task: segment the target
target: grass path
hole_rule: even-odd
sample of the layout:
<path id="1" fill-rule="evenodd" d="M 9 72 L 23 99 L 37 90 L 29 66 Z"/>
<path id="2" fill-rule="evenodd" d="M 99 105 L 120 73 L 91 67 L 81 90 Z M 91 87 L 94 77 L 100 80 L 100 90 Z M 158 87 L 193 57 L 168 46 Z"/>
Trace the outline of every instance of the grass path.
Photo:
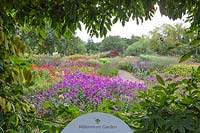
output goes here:
<path id="1" fill-rule="evenodd" d="M 126 80 L 134 81 L 138 82 L 141 80 L 138 79 L 130 73 L 124 70 L 118 70 L 118 76 L 119 76 Z"/>

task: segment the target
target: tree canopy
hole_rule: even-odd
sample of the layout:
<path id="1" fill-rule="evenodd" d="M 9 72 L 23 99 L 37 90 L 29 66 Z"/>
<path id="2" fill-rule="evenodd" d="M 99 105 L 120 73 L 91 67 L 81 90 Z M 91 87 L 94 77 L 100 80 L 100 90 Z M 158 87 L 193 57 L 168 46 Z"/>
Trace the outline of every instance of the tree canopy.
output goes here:
<path id="1" fill-rule="evenodd" d="M 120 50 L 121 53 L 123 53 L 127 47 L 127 43 L 121 38 L 118 36 L 110 36 L 106 37 L 103 41 L 102 39 L 101 51 L 109 51 L 117 49 Z"/>
<path id="2" fill-rule="evenodd" d="M 173 1 L 169 0 L 111 0 L 58 0 L 54 1 L 50 0 L 36 0 L 32 1 L 20 0 L 0 0 L 0 24 L 3 23 L 4 27 L 8 30 L 15 29 L 19 25 L 23 26 L 28 25 L 36 27 L 40 29 L 44 29 L 47 20 L 55 30 L 60 34 L 72 35 L 77 28 L 81 29 L 81 22 L 85 25 L 88 32 L 91 36 L 94 35 L 98 37 L 100 35 L 101 37 L 107 34 L 107 30 L 111 30 L 111 26 L 119 20 L 123 26 L 131 18 L 137 21 L 137 23 L 141 22 L 145 19 L 146 20 L 151 19 L 156 10 L 155 4 L 159 4 L 161 14 L 167 16 L 172 19 L 181 18 L 186 12 L 189 16 L 188 19 L 192 24 L 193 27 L 199 27 L 200 19 L 198 15 L 200 11 L 200 0 L 193 1 L 189 0 L 184 1 L 180 0 Z"/>

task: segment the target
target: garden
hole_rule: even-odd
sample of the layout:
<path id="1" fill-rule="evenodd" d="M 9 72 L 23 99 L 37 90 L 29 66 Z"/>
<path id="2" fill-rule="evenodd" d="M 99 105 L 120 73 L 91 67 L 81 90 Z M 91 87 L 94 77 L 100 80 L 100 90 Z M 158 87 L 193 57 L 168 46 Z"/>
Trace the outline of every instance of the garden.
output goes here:
<path id="1" fill-rule="evenodd" d="M 184 132 L 199 131 L 199 98 L 200 76 L 199 78 L 200 71 L 199 64 L 188 61 L 187 63 L 178 63 L 178 59 L 174 57 L 166 57 L 147 55 L 142 55 L 138 57 L 121 57 L 117 56 L 113 57 L 104 57 L 105 55 L 81 55 L 77 55 L 65 56 L 67 57 L 41 56 L 37 57 L 36 64 L 32 64 L 30 69 L 34 74 L 33 85 L 27 89 L 24 97 L 36 110 L 36 116 L 52 124 L 52 128 L 54 127 L 53 123 L 57 123 L 56 128 L 60 127 L 60 131 L 64 126 L 75 118 L 83 114 L 91 112 L 104 112 L 113 114 L 117 116 L 127 123 L 134 131 L 141 132 L 148 132 L 155 129 L 159 132 Z M 128 80 L 123 78 L 123 75 L 118 75 L 118 70 L 125 70 L 134 76 L 138 80 L 136 81 Z M 144 126 L 146 128 L 140 128 Z"/>
<path id="2" fill-rule="evenodd" d="M 72 0 L 46 1 L 1 1 L 0 8 L 0 124 L 0 133 L 60 133 L 68 123 L 81 115 L 93 112 L 102 112 L 111 114 L 119 118 L 127 124 L 134 133 L 200 133 L 200 60 L 199 7 L 200 2 L 187 0 L 183 1 L 157 0 L 148 2 L 143 0 L 133 1 L 128 0 L 122 1 L 113 0 L 109 1 L 95 0 L 97 1 L 76 1 Z M 146 20 L 150 20 L 156 12 L 158 6 L 162 15 L 165 15 L 174 20 L 183 17 L 183 14 L 188 14 L 187 20 L 190 24 L 189 28 L 184 27 L 182 23 L 174 25 L 166 24 L 154 28 L 148 35 L 140 36 L 132 35 L 130 39 L 118 36 L 106 36 L 114 24 L 119 22 L 124 26 L 127 21 L 131 18 L 138 24 Z M 76 35 L 76 29 L 82 29 L 82 24 L 92 38 L 93 35 L 104 39 L 100 42 L 94 42 L 91 38 L 86 42 Z"/>

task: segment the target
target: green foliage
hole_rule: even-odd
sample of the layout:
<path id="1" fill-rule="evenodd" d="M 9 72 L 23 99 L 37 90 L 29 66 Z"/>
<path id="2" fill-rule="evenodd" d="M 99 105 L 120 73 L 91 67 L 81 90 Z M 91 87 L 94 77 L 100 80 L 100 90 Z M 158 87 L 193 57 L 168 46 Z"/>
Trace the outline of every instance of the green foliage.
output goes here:
<path id="1" fill-rule="evenodd" d="M 180 60 L 179 59 L 179 63 L 183 62 L 189 59 L 190 58 L 191 58 L 192 53 L 190 52 L 182 56 Z"/>
<path id="2" fill-rule="evenodd" d="M 100 53 L 99 58 L 107 58 L 107 53 L 109 52 L 103 52 L 105 53 Z"/>
<path id="3" fill-rule="evenodd" d="M 146 61 L 148 61 L 151 66 L 156 68 L 160 69 L 171 64 L 174 64 L 178 62 L 178 59 L 174 57 L 162 56 L 145 55 L 140 55 L 140 59 Z"/>
<path id="4" fill-rule="evenodd" d="M 120 69 L 125 70 L 131 73 L 139 79 L 142 79 L 147 76 L 150 75 L 152 70 L 148 69 L 148 67 L 146 63 L 144 62 L 135 62 L 131 63 L 125 62 L 126 63 L 121 63 L 120 65 Z"/>
<path id="5" fill-rule="evenodd" d="M 35 108 L 26 101 L 24 97 L 24 90 L 25 90 L 34 84 L 34 76 L 30 68 L 29 60 L 23 58 L 25 50 L 25 45 L 19 36 L 9 35 L 8 37 L 2 29 L 4 27 L 0 27 L 0 93 L 0 120 L 1 118 L 0 125 L 0 132 L 30 132 L 38 128 L 48 130 L 47 132 L 54 132 L 58 127 L 53 127 L 53 122 L 49 122 L 52 124 L 49 124 L 42 119 L 37 117 Z"/>
<path id="6" fill-rule="evenodd" d="M 188 30 L 181 24 L 172 25 L 168 24 L 164 24 L 164 25 L 155 28 L 149 33 L 149 37 L 144 36 L 135 42 L 131 45 L 128 46 L 125 53 L 127 55 L 137 56 L 141 54 L 156 54 L 164 56 L 175 56 L 184 55 L 182 59 L 179 61 L 184 61 L 188 59 L 192 55 L 196 54 L 195 55 L 199 54 L 199 44 L 200 46 L 199 40 L 199 36 L 197 32 L 198 31 L 194 31 L 186 32 Z"/>
<path id="7" fill-rule="evenodd" d="M 187 76 L 192 73 L 192 72 L 198 68 L 198 65 L 192 65 L 178 64 L 172 64 L 174 65 L 170 65 L 166 67 L 166 68 L 161 71 L 162 73 L 167 74 L 173 74 L 181 76 Z"/>
<path id="8" fill-rule="evenodd" d="M 139 56 L 141 54 L 153 54 L 153 52 L 150 48 L 149 46 L 150 46 L 149 40 L 144 38 L 141 38 L 139 41 L 135 42 L 131 45 L 130 44 L 126 50 L 125 54 L 128 56 Z"/>
<path id="9" fill-rule="evenodd" d="M 101 51 L 111 51 L 116 49 L 121 50 L 119 51 L 123 54 L 127 47 L 128 46 L 124 40 L 118 36 L 111 36 L 107 37 L 102 41 L 101 46 Z"/>
<path id="10" fill-rule="evenodd" d="M 130 39 L 127 38 L 123 38 L 126 42 L 129 46 L 130 45 L 140 40 L 141 38 L 142 37 L 132 35 Z"/>
<path id="11" fill-rule="evenodd" d="M 85 47 L 86 47 L 87 51 L 87 53 L 91 54 L 95 54 L 95 53 L 99 52 L 100 47 L 99 49 L 99 47 L 100 43 L 94 43 L 92 39 L 88 40 L 88 41 Z"/>
<path id="12" fill-rule="evenodd" d="M 166 84 L 163 80 L 159 75 L 157 78 L 161 84 L 161 86 L 155 86 L 151 89 L 147 91 L 140 92 L 139 97 L 141 98 L 139 103 L 135 105 L 135 113 L 133 117 L 136 123 L 137 129 L 136 127 L 137 132 L 148 132 L 171 133 L 196 133 L 200 131 L 200 104 L 199 106 L 200 93 L 199 88 L 200 90 L 199 82 L 200 84 L 200 67 L 192 73 L 190 79 L 183 79 L 179 81 Z"/>
<path id="13" fill-rule="evenodd" d="M 102 63 L 97 60 L 88 60 L 88 63 L 96 65 L 101 65 Z"/>
<path id="14" fill-rule="evenodd" d="M 99 58 L 98 60 L 94 60 L 92 59 L 87 61 L 92 64 L 103 65 L 108 65 L 113 62 L 112 58 Z"/>
<path id="15" fill-rule="evenodd" d="M 134 72 L 133 68 L 134 70 L 133 66 L 133 64 L 132 66 L 129 62 L 125 62 L 120 64 L 120 69 L 125 70 L 129 72 Z"/>
<path id="16" fill-rule="evenodd" d="M 103 64 L 107 64 L 111 63 L 112 59 L 113 58 L 101 58 L 100 57 L 99 62 Z"/>
<path id="17" fill-rule="evenodd" d="M 109 64 L 105 65 L 107 64 L 100 66 L 97 71 L 97 73 L 101 75 L 112 76 L 117 76 L 118 75 L 118 71 L 117 67 L 113 66 Z"/>
<path id="18" fill-rule="evenodd" d="M 44 54 L 53 55 L 53 52 L 57 52 L 62 56 L 74 54 L 81 54 L 86 53 L 86 49 L 85 44 L 79 37 L 75 37 L 75 35 L 70 36 L 72 37 L 67 38 L 63 36 L 59 37 L 57 35 L 55 30 L 52 27 L 51 28 L 49 23 L 46 23 L 45 26 L 45 30 L 41 32 L 39 33 L 41 34 L 36 34 L 36 31 L 31 29 L 26 33 L 22 27 L 21 29 L 23 30 L 19 30 L 20 34 L 23 39 L 33 51 L 31 51 L 35 54 Z"/>
<path id="19" fill-rule="evenodd" d="M 75 55 L 66 56 L 65 58 L 72 60 L 76 60 L 81 59 L 85 57 L 85 55 L 77 54 L 73 54 Z"/>
<path id="20" fill-rule="evenodd" d="M 62 48 L 60 49 L 64 50 L 63 53 L 61 52 L 62 54 L 67 55 L 78 54 L 82 54 L 86 53 L 87 50 L 86 49 L 84 42 L 78 37 L 73 36 L 68 40 L 67 41 L 65 44 L 65 48 L 64 49 Z"/>
<path id="21" fill-rule="evenodd" d="M 103 112 L 112 114 L 119 117 L 120 118 L 130 125 L 132 124 L 129 118 L 131 116 L 126 113 L 128 111 L 133 107 L 128 105 L 129 105 L 126 100 L 118 101 L 114 101 L 106 99 L 103 99 L 101 103 L 98 104 L 98 106 L 91 104 L 86 104 L 88 105 L 83 108 L 85 109 L 79 109 L 81 108 L 73 105 L 60 104 L 60 101 L 55 102 L 49 101 L 45 102 L 43 105 L 49 112 L 45 114 L 43 121 L 49 125 L 52 125 L 50 126 L 46 126 L 48 125 L 39 128 L 41 132 L 42 130 L 48 132 L 52 131 L 52 127 L 55 126 L 56 126 L 56 131 L 59 132 L 70 122 L 74 119 L 78 117 L 83 114 L 91 112 Z M 56 123 L 52 123 L 53 120 Z M 54 120 L 56 119 L 57 121 Z"/>
<path id="22" fill-rule="evenodd" d="M 150 36 L 152 36 L 148 39 L 150 39 L 150 49 L 156 53 L 160 55 L 169 55 L 173 56 L 178 55 L 182 55 L 186 53 L 189 47 L 189 44 L 191 37 L 185 33 L 186 28 L 183 27 L 182 24 L 171 25 L 169 24 L 165 24 L 160 27 L 157 27 L 150 32 Z"/>
<path id="23" fill-rule="evenodd" d="M 25 90 L 25 91 L 29 91 L 32 92 L 30 91 L 42 90 L 46 88 L 49 88 L 53 83 L 51 80 L 52 77 L 51 76 L 49 72 L 50 71 L 44 70 L 40 71 L 36 70 L 33 71 L 34 77 L 34 84 L 32 86 Z"/>
<path id="24" fill-rule="evenodd" d="M 111 30 L 111 26 L 119 20 L 123 25 L 130 20 L 128 18 L 136 19 L 138 24 L 140 19 L 142 22 L 144 16 L 146 20 L 151 18 L 155 11 L 155 7 L 156 1 L 150 1 L 148 2 L 140 0 L 141 1 L 129 1 L 125 0 L 121 1 L 103 1 L 99 0 L 95 1 L 77 1 L 71 0 L 67 1 L 61 0 L 60 2 L 54 1 L 36 1 L 26 2 L 28 1 L 19 2 L 15 0 L 8 3 L 4 0 L 2 0 L 0 7 L 1 13 L 0 15 L 2 20 L 6 23 L 5 26 L 6 29 L 15 29 L 16 24 L 25 25 L 23 24 L 34 26 L 38 31 L 44 28 L 45 22 L 50 22 L 51 26 L 61 35 L 66 34 L 64 35 L 69 36 L 73 34 L 77 28 L 81 29 L 81 22 L 84 24 L 88 32 L 92 35 L 101 36 L 106 36 L 107 32 Z M 33 8 L 26 8 L 31 7 Z"/>
<path id="25" fill-rule="evenodd" d="M 59 39 L 57 35 L 56 34 L 55 30 L 52 29 L 48 23 L 46 24 L 45 25 L 45 29 L 44 31 L 42 30 L 41 29 L 39 34 L 42 38 L 43 39 L 42 44 L 40 44 L 38 48 L 38 52 L 41 54 L 43 53 L 51 55 L 53 55 L 53 52 L 55 52 L 55 48 L 58 44 L 59 46 Z"/>
<path id="26" fill-rule="evenodd" d="M 196 62 L 200 63 L 200 55 L 196 55 L 193 57 Z"/>
<path id="27" fill-rule="evenodd" d="M 157 75 L 156 74 L 156 78 L 159 83 L 164 86 L 165 86 L 165 83 L 161 76 Z"/>
<path id="28" fill-rule="evenodd" d="M 4 27 L 0 27 L 0 34 L 1 34 L 0 39 L 0 93 L 0 118 L 1 120 L 0 125 L 0 129 L 4 132 L 16 132 L 29 131 L 36 126 L 31 122 L 36 120 L 30 116 L 34 116 L 34 112 L 35 112 L 31 105 L 27 104 L 29 103 L 23 99 L 23 90 L 33 84 L 33 79 L 32 72 L 29 70 L 30 64 L 23 59 L 22 57 L 26 48 L 24 43 L 21 40 L 19 36 L 12 36 L 8 37 L 2 29 Z"/>
<path id="29" fill-rule="evenodd" d="M 33 64 L 37 64 L 38 65 L 40 61 L 40 57 L 36 55 L 31 55 L 25 58 L 25 59 L 28 63 Z"/>

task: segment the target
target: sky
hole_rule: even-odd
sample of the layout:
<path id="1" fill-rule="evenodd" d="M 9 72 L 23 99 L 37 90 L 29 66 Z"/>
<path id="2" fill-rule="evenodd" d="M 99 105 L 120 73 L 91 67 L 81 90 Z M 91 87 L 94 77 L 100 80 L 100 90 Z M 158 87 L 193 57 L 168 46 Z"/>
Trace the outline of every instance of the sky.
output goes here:
<path id="1" fill-rule="evenodd" d="M 174 21 L 169 19 L 169 18 L 165 16 L 161 16 L 159 9 L 158 9 L 151 20 L 144 21 L 142 24 L 137 25 L 136 22 L 131 19 L 130 21 L 126 23 L 124 27 L 122 25 L 120 22 L 118 22 L 111 27 L 111 31 L 108 32 L 107 36 L 111 35 L 114 36 L 119 36 L 129 38 L 131 38 L 132 35 L 139 36 L 146 35 L 156 27 L 162 26 L 164 24 L 170 24 L 183 23 L 185 27 L 189 27 L 189 25 L 188 23 L 184 23 L 184 21 L 186 17 L 184 15 L 183 19 L 178 19 Z M 87 42 L 88 39 L 91 38 L 87 32 L 84 28 L 84 25 L 82 25 L 82 31 L 78 30 L 76 32 L 76 36 L 79 36 L 82 40 Z M 94 42 L 99 42 L 103 40 L 103 38 L 98 38 L 94 37 L 92 38 Z"/>

